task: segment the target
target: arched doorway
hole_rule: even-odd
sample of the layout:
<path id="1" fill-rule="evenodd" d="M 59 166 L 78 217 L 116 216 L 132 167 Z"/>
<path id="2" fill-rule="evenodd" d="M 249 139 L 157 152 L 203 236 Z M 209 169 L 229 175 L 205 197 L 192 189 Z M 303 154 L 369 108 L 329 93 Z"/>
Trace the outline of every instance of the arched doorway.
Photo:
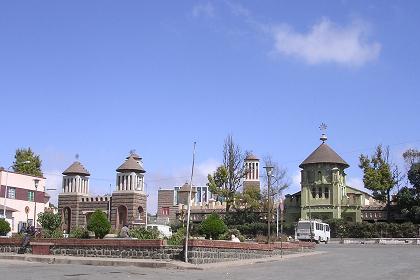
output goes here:
<path id="1" fill-rule="evenodd" d="M 127 225 L 127 218 L 128 214 L 127 207 L 123 205 L 120 205 L 117 209 L 117 219 L 118 217 L 117 224 L 117 228 L 122 228 L 126 223 Z"/>
<path id="2" fill-rule="evenodd" d="M 65 230 L 68 235 L 70 233 L 71 225 L 71 209 L 69 207 L 65 207 L 63 210 L 62 214 L 63 224 L 63 230 Z"/>
<path id="3" fill-rule="evenodd" d="M 144 211 L 143 207 L 141 206 L 139 206 L 137 210 L 138 210 L 138 220 L 141 222 Z"/>

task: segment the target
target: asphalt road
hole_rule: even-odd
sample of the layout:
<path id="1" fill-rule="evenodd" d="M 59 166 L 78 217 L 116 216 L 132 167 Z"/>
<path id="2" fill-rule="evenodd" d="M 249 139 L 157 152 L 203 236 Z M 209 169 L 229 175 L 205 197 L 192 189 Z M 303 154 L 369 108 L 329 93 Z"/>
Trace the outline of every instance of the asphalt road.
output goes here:
<path id="1" fill-rule="evenodd" d="M 306 279 L 315 280 L 338 279 L 342 280 L 351 279 L 370 279 L 374 280 L 399 279 L 407 280 L 412 279 L 420 280 L 420 246 L 364 245 L 343 245 L 330 244 L 318 246 L 317 250 L 327 252 L 323 254 L 288 259 L 244 266 L 238 266 L 230 265 L 202 271 L 142 268 L 132 267 L 100 267 L 76 265 L 43 264 L 18 261 L 6 261 L 0 260 L 0 279 L 22 280 L 27 279 L 41 279 L 45 280 L 56 279 L 67 279 L 71 280 L 82 279 L 98 279 L 102 280 L 113 279 L 181 279 L 185 280 L 244 279 L 276 279 L 286 280 L 290 279 L 297 280 Z"/>

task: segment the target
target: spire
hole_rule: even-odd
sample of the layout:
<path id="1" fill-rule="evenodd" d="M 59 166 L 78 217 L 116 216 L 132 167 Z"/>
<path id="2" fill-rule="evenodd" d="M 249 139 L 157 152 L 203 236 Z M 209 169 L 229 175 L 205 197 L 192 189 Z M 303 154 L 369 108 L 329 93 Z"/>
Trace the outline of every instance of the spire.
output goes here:
<path id="1" fill-rule="evenodd" d="M 322 124 L 319 126 L 320 131 L 321 129 L 322 134 L 320 138 L 320 139 L 324 144 L 327 139 L 326 132 L 325 134 L 327 127 L 328 126 L 324 123 L 320 123 Z"/>

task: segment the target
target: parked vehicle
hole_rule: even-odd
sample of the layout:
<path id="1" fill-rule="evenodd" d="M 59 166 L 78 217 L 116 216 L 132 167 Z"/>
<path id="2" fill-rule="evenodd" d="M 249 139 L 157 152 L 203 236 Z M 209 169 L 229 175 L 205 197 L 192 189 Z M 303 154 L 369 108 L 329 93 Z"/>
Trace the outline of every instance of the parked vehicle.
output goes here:
<path id="1" fill-rule="evenodd" d="M 170 238 L 172 236 L 172 232 L 171 227 L 167 225 L 153 224 L 148 224 L 147 227 L 147 229 L 157 229 L 162 237 Z"/>
<path id="2" fill-rule="evenodd" d="M 312 240 L 316 242 L 317 243 L 323 242 L 327 243 L 330 239 L 330 228 L 328 224 L 323 222 L 319 220 L 300 220 L 297 224 L 296 231 L 297 239 L 300 240 L 310 241 Z"/>

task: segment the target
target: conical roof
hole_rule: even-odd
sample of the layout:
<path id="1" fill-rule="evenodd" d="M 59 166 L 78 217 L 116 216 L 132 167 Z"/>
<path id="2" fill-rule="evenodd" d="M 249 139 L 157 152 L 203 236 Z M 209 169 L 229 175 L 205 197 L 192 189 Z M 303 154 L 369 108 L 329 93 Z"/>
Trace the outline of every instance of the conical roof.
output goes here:
<path id="1" fill-rule="evenodd" d="M 319 147 L 308 156 L 298 167 L 302 168 L 306 165 L 310 164 L 325 163 L 333 163 L 343 165 L 346 169 L 350 165 L 342 159 L 336 152 L 325 143 L 322 143 Z"/>
<path id="2" fill-rule="evenodd" d="M 190 190 L 190 184 L 186 182 L 179 190 L 179 192 L 189 192 Z M 195 187 L 193 187 L 191 191 L 193 192 L 191 193 L 196 193 L 197 191 Z"/>
<path id="3" fill-rule="evenodd" d="M 125 158 L 127 159 L 131 156 L 132 157 L 136 160 L 141 160 L 142 158 L 136 153 L 135 152 L 131 153 L 128 157 Z"/>
<path id="4" fill-rule="evenodd" d="M 247 155 L 245 159 L 246 160 L 259 160 L 259 158 L 253 154 L 251 153 L 247 154 Z"/>
<path id="5" fill-rule="evenodd" d="M 75 175 L 90 176 L 90 174 L 87 170 L 79 161 L 76 161 L 68 167 L 62 174 L 65 175 Z"/>
<path id="6" fill-rule="evenodd" d="M 116 171 L 119 172 L 123 172 L 132 171 L 136 172 L 145 173 L 145 171 L 143 168 L 133 156 L 132 155 L 128 157 L 128 159 L 119 167 L 118 167 Z"/>

